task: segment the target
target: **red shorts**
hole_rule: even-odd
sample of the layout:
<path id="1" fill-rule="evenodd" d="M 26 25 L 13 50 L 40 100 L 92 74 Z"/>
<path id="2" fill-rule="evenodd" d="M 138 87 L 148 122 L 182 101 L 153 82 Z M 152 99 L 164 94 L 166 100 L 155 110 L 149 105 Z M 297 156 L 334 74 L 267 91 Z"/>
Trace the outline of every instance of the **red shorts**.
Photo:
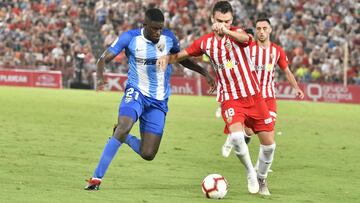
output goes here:
<path id="1" fill-rule="evenodd" d="M 271 116 L 270 116 L 268 108 L 264 100 L 260 94 L 248 98 L 233 100 L 225 101 L 221 104 L 222 114 L 223 119 L 226 124 L 224 131 L 225 135 L 229 133 L 228 127 L 235 123 L 239 122 L 246 126 L 250 128 L 256 133 L 262 131 L 272 131 L 274 127 L 274 124 Z"/>
<path id="2" fill-rule="evenodd" d="M 273 119 L 274 123 L 276 120 L 277 115 L 276 111 L 277 113 L 277 108 L 276 99 L 274 98 L 266 98 L 265 101 L 267 105 L 270 115 Z"/>

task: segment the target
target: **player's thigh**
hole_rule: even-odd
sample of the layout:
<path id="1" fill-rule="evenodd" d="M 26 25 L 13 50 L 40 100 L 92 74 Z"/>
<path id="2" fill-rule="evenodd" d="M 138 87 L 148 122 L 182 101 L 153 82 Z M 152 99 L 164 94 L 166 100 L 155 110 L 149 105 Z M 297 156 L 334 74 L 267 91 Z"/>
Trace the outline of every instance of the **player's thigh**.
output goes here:
<path id="1" fill-rule="evenodd" d="M 162 137 L 164 128 L 165 127 L 166 113 L 161 110 L 157 108 L 153 107 L 148 107 L 146 108 L 145 108 L 141 116 L 140 117 L 140 130 L 141 134 L 146 133 L 148 133 L 156 135 L 160 137 Z"/>
<path id="2" fill-rule="evenodd" d="M 151 133 L 141 133 L 141 143 L 140 150 L 141 156 L 145 159 L 150 160 L 154 159 L 155 155 L 157 154 L 161 141 L 161 136 Z"/>
<path id="3" fill-rule="evenodd" d="M 127 88 L 125 91 L 124 95 L 119 106 L 118 117 L 118 123 L 116 129 L 114 133 L 114 136 L 118 138 L 122 141 L 124 141 L 127 135 L 130 131 L 133 125 L 138 119 L 141 115 L 143 111 L 143 98 L 140 92 L 137 91 L 133 88 Z"/>
<path id="4" fill-rule="evenodd" d="M 143 111 L 144 107 L 144 98 L 140 92 L 135 89 L 131 87 L 127 87 L 125 91 L 120 104 L 119 106 L 118 117 L 127 117 L 131 118 L 135 123 L 141 115 Z"/>
<path id="5" fill-rule="evenodd" d="M 165 124 L 166 116 L 165 112 L 157 108 L 152 107 L 148 107 L 147 109 L 146 107 L 143 113 L 140 117 L 140 130 L 142 139 L 141 148 L 142 153 L 147 154 L 156 154 L 157 151 L 160 145 L 161 139 L 162 137 Z"/>
<path id="6" fill-rule="evenodd" d="M 231 100 L 233 101 L 226 101 L 221 104 L 222 113 L 222 117 L 226 125 L 225 126 L 224 133 L 227 134 L 234 132 L 243 131 L 244 127 L 244 123 L 245 117 L 246 108 L 245 108 L 238 104 L 236 100 Z"/>
<path id="7" fill-rule="evenodd" d="M 270 145 L 274 143 L 275 142 L 274 137 L 274 131 L 261 131 L 257 133 L 260 143 L 260 144 L 265 145 Z"/>
<path id="8" fill-rule="evenodd" d="M 253 130 L 249 127 L 245 126 L 245 129 L 244 127 L 246 135 L 249 136 L 253 136 L 251 135 L 255 134 Z"/>
<path id="9" fill-rule="evenodd" d="M 256 104 L 248 109 L 247 117 L 245 121 L 245 125 L 250 128 L 256 133 L 264 131 L 269 132 L 273 131 L 274 127 L 274 123 L 273 120 L 270 115 L 266 104 L 264 100 L 261 98 L 254 103 Z"/>

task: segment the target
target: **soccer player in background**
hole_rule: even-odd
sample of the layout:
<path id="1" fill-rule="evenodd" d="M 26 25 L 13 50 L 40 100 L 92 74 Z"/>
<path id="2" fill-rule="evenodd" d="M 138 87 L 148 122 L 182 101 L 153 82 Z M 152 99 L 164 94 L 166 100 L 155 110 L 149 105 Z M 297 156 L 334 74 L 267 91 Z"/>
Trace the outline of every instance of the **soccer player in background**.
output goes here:
<path id="1" fill-rule="evenodd" d="M 283 73 L 284 73 L 287 80 L 290 84 L 296 91 L 296 97 L 303 99 L 304 95 L 303 91 L 299 87 L 295 78 L 288 66 L 288 59 L 282 47 L 270 41 L 270 36 L 272 29 L 270 21 L 265 14 L 260 14 L 256 22 L 256 40 L 250 46 L 251 50 L 250 51 L 253 63 L 255 64 L 256 71 L 258 80 L 259 80 L 262 93 L 264 99 L 267 104 L 270 114 L 273 118 L 274 121 L 276 121 L 277 113 L 276 97 L 275 88 L 275 70 L 277 64 Z M 248 135 L 254 134 L 249 128 L 247 134 Z"/>
<path id="2" fill-rule="evenodd" d="M 218 1 L 214 6 L 212 11 L 211 18 L 213 32 L 204 35 L 193 42 L 190 46 L 176 54 L 161 57 L 157 63 L 159 67 L 165 68 L 168 63 L 172 63 L 186 59 L 190 57 L 199 56 L 206 54 L 210 59 L 212 66 L 216 72 L 217 84 L 217 101 L 221 103 L 223 120 L 225 121 L 225 133 L 228 134 L 229 141 L 234 145 L 235 152 L 240 161 L 245 167 L 247 172 L 248 190 L 252 194 L 260 192 L 260 194 L 269 194 L 266 182 L 268 170 L 273 160 L 275 148 L 273 129 L 273 123 L 265 102 L 261 94 L 257 78 L 252 72 L 254 67 L 251 60 L 249 45 L 253 39 L 249 35 L 240 28 L 231 26 L 233 19 L 233 10 L 231 4 L 227 1 Z M 259 135 L 260 144 L 260 159 L 258 175 L 253 167 L 248 148 L 244 140 L 245 133 L 244 132 L 245 122 Z M 230 151 L 224 149 L 223 153 L 229 155 Z M 259 183 L 265 183 L 260 185 L 262 187 L 259 191 Z"/>
<path id="3" fill-rule="evenodd" d="M 296 91 L 296 96 L 301 99 L 304 99 L 304 94 L 298 85 L 295 78 L 290 70 L 288 66 L 288 60 L 284 51 L 280 46 L 270 41 L 270 35 L 272 31 L 270 20 L 266 16 L 265 14 L 260 14 L 256 22 L 256 26 L 255 30 L 256 41 L 252 42 L 250 46 L 250 51 L 253 64 L 255 64 L 256 74 L 260 84 L 261 91 L 267 105 L 270 114 L 273 119 L 275 125 L 277 114 L 276 96 L 275 89 L 275 70 L 277 64 L 283 73 L 290 84 Z M 245 138 L 249 143 L 251 136 L 255 133 L 249 128 L 245 128 L 246 136 Z M 258 168 L 259 159 L 258 161 L 255 168 Z M 226 145 L 231 143 L 225 143 Z"/>
<path id="4" fill-rule="evenodd" d="M 97 62 L 97 90 L 102 90 L 105 84 L 103 73 L 105 64 L 109 62 L 124 49 L 129 61 L 128 81 L 124 94 L 120 104 L 118 115 L 118 123 L 112 137 L 108 141 L 104 149 L 94 173 L 92 177 L 85 188 L 87 190 L 98 190 L 107 169 L 120 146 L 125 143 L 144 159 L 149 161 L 154 159 L 160 145 L 164 127 L 166 114 L 168 110 L 168 98 L 170 94 L 170 77 L 172 69 L 171 65 L 166 66 L 162 71 L 156 67 L 156 62 L 159 57 L 171 53 L 176 53 L 180 51 L 178 41 L 174 35 L 170 30 L 164 28 L 164 16 L 160 9 L 152 8 L 146 11 L 145 16 L 144 27 L 127 31 L 120 35 L 102 55 Z M 190 60 L 180 62 L 182 65 L 205 76 L 209 84 L 215 88 L 215 82 L 207 71 Z M 134 124 L 138 119 L 140 122 L 140 127 L 141 139 L 129 134 Z"/>

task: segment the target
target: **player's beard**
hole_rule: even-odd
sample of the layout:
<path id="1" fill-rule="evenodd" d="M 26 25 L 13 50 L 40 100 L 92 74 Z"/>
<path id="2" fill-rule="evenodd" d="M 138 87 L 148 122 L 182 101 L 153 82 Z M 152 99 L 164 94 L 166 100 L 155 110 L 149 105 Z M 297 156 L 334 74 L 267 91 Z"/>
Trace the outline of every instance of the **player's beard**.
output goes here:
<path id="1" fill-rule="evenodd" d="M 258 40 L 262 43 L 266 42 L 268 39 L 269 38 L 262 38 L 264 39 L 258 38 Z"/>

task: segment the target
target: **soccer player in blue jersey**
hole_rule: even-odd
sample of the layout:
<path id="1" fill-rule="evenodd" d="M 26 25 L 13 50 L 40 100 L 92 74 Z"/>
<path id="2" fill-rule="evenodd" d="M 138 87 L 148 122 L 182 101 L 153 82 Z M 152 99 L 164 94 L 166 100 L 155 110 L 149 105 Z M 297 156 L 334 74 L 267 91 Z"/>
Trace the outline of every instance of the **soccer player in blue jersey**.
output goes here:
<path id="1" fill-rule="evenodd" d="M 125 143 L 144 159 L 149 161 L 154 159 L 160 144 L 164 127 L 166 114 L 168 110 L 167 104 L 170 93 L 170 77 L 172 68 L 169 64 L 165 71 L 155 66 L 158 57 L 181 51 L 177 40 L 173 33 L 169 30 L 164 28 L 164 16 L 160 9 L 152 8 L 146 11 L 144 24 L 143 28 L 130 30 L 120 35 L 102 55 L 97 63 L 97 90 L 102 90 L 105 84 L 103 73 L 105 64 L 109 62 L 124 49 L 129 62 L 128 80 L 124 95 L 121 101 L 118 114 L 118 123 L 112 136 L 109 140 L 104 149 L 99 162 L 92 177 L 85 188 L 87 190 L 98 190 L 107 169 L 120 146 Z M 182 65 L 203 75 L 211 86 L 215 89 L 215 82 L 207 71 L 192 61 L 189 60 L 181 62 Z M 138 119 L 140 123 L 141 140 L 129 133 L 132 127 Z"/>

